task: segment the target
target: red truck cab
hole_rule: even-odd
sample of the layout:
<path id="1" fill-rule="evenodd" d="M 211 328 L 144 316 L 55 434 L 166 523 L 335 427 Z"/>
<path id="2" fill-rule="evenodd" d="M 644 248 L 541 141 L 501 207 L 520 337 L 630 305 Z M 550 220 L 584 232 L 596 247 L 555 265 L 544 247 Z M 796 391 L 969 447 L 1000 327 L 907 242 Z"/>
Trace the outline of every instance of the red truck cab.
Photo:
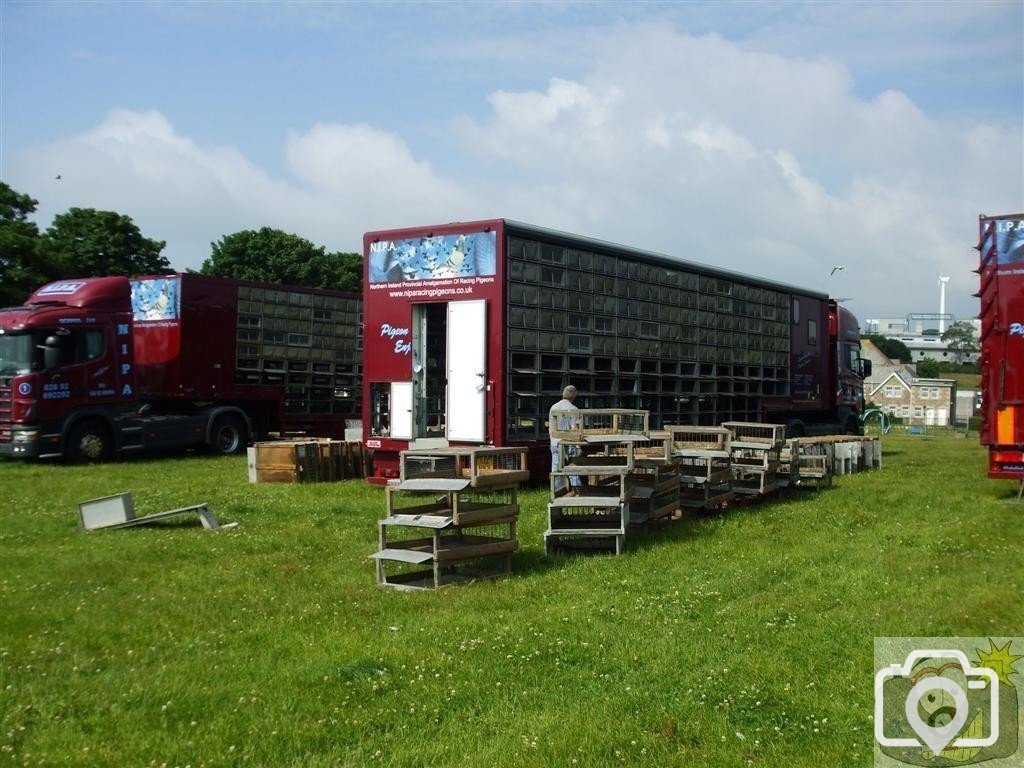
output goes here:
<path id="1" fill-rule="evenodd" d="M 59 427 L 71 411 L 78 411 L 78 420 L 85 422 L 126 399 L 133 399 L 135 386 L 130 305 L 131 292 L 127 278 L 113 277 L 88 280 L 68 280 L 50 284 L 33 293 L 26 306 L 0 310 L 0 455 L 31 458 L 60 451 L 61 437 Z"/>

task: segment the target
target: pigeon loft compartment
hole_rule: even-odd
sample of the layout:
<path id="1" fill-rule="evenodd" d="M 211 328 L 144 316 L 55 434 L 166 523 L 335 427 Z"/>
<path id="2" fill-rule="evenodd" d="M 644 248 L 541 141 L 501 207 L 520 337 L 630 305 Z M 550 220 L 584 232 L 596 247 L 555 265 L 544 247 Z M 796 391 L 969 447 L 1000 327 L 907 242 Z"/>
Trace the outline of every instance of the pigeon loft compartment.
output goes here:
<path id="1" fill-rule="evenodd" d="M 574 442 L 585 442 L 588 437 L 615 435 L 633 435 L 648 436 L 649 411 L 643 410 L 619 409 L 572 409 L 570 410 L 553 410 L 550 415 L 551 419 L 549 431 L 552 438 Z"/>
<path id="2" fill-rule="evenodd" d="M 514 486 L 527 481 L 529 477 L 526 460 L 527 448 L 489 447 L 446 447 L 437 449 L 403 451 L 400 455 L 400 477 L 403 482 L 414 479 L 443 478 L 468 480 L 470 486 L 477 488 Z"/>

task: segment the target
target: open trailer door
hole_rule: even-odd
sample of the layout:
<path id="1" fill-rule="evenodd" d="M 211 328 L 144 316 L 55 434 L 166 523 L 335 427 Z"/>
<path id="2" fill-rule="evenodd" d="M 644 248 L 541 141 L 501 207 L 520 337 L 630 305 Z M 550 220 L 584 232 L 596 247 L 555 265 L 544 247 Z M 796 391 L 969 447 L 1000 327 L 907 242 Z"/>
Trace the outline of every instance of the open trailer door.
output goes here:
<path id="1" fill-rule="evenodd" d="M 450 441 L 473 442 L 482 443 L 486 441 L 486 394 L 487 390 L 486 353 L 487 328 L 486 300 L 452 302 L 448 303 L 447 334 L 447 437 Z"/>
<path id="2" fill-rule="evenodd" d="M 413 436 L 413 382 L 394 382 L 390 384 L 391 398 L 391 429 L 390 436 L 395 439 L 411 440 Z"/>

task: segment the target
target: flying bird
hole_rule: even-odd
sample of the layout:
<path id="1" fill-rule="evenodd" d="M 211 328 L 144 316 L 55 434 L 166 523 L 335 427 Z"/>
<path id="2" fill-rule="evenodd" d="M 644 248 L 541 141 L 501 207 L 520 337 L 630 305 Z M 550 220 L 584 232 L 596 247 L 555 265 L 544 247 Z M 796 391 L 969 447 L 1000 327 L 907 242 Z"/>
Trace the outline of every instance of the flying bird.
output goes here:
<path id="1" fill-rule="evenodd" d="M 842 265 L 834 265 L 830 273 L 830 276 L 835 274 L 838 271 L 842 271 L 846 268 Z"/>

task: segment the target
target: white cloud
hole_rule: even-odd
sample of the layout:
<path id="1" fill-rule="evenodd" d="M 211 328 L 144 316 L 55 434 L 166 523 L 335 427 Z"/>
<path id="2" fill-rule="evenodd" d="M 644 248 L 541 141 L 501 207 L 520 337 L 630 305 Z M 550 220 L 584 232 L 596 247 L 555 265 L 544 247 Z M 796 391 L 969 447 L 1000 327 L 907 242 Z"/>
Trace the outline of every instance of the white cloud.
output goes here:
<path id="1" fill-rule="evenodd" d="M 544 197 L 526 209 L 542 211 L 546 223 L 853 298 L 861 315 L 938 310 L 934 277 L 941 271 L 952 276 L 949 306 L 963 316 L 975 312 L 972 246 L 977 212 L 1017 209 L 1022 195 L 1020 126 L 966 125 L 931 119 L 904 94 L 889 90 L 866 102 L 853 94 L 854 79 L 837 63 L 753 52 L 716 36 L 690 37 L 661 24 L 620 27 L 595 50 L 595 69 L 578 83 L 553 79 L 545 91 L 496 94 L 489 119 L 457 123 L 461 136 L 483 159 L 506 164 L 505 175 L 525 188 L 505 191 L 506 199 L 523 202 L 527 185 Z M 847 270 L 829 277 L 832 264 L 845 264 Z"/>
<path id="2" fill-rule="evenodd" d="M 962 317 L 975 312 L 973 264 L 976 213 L 1019 210 L 1023 196 L 1021 126 L 937 120 L 897 90 L 864 99 L 856 95 L 854 77 L 837 61 L 761 52 L 714 35 L 688 36 L 665 24 L 619 24 L 602 32 L 587 30 L 562 41 L 580 59 L 573 42 L 585 40 L 593 60 L 583 77 L 552 76 L 541 89 L 496 89 L 485 99 L 491 110 L 482 120 L 457 115 L 445 127 L 459 157 L 433 156 L 414 114 L 400 133 L 364 124 L 319 123 L 283 136 L 285 171 L 276 177 L 231 147 L 206 145 L 183 134 L 160 112 L 114 111 L 94 130 L 19 153 L 6 166 L 7 181 L 44 202 L 41 221 L 73 205 L 115 209 L 133 217 L 146 235 L 168 240 L 167 253 L 176 267 L 195 267 L 208 255 L 210 242 L 239 229 L 269 225 L 291 231 L 334 249 L 358 249 L 365 230 L 504 215 L 846 296 L 860 316 L 937 310 L 936 274 L 952 274 L 947 305 Z M 835 263 L 847 268 L 830 277 Z"/>
<path id="3" fill-rule="evenodd" d="M 203 146 L 176 131 L 164 114 L 115 110 L 94 130 L 20 153 L 9 165 L 9 179 L 19 191 L 25 191 L 41 200 L 38 220 L 46 227 L 53 215 L 74 206 L 115 210 L 130 215 L 146 236 L 167 241 L 166 255 L 176 269 L 195 268 L 210 254 L 210 243 L 237 230 L 269 226 L 284 229 L 336 250 L 361 250 L 361 232 L 370 228 L 451 218 L 451 211 L 469 207 L 468 199 L 453 183 L 435 176 L 428 164 L 415 159 L 400 137 L 364 126 L 317 125 L 307 133 L 288 136 L 286 152 L 292 178 L 275 178 L 231 147 Z"/>

